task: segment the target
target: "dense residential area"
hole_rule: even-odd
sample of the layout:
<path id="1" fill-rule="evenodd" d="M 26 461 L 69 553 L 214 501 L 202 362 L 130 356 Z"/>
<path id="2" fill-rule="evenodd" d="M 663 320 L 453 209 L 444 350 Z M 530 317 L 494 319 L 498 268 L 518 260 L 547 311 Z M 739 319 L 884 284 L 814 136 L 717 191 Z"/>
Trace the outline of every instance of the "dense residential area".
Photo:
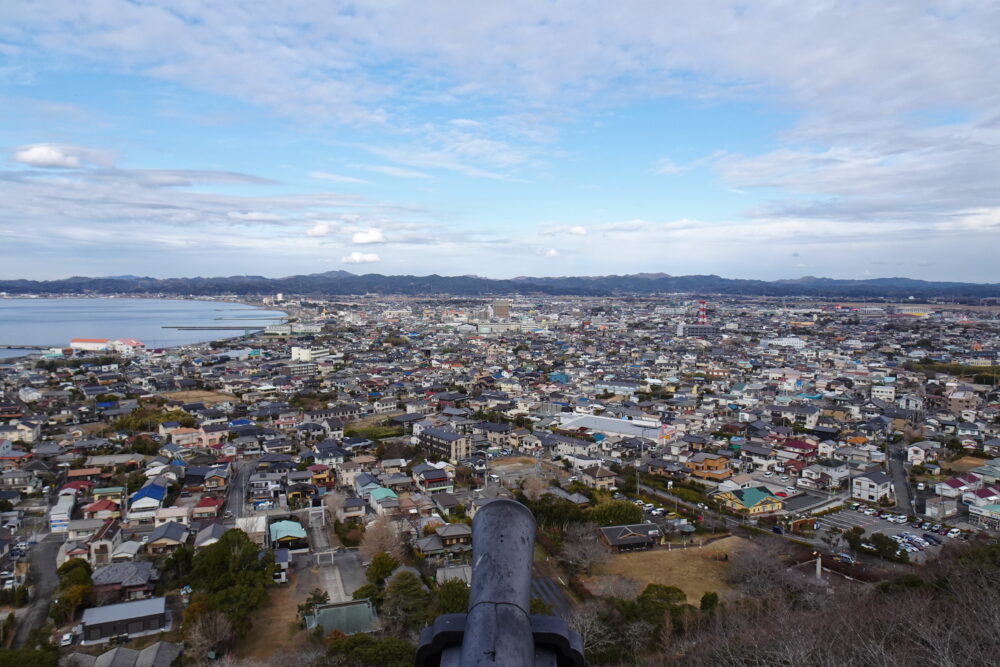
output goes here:
<path id="1" fill-rule="evenodd" d="M 243 337 L 178 348 L 152 349 L 135 339 L 84 339 L 0 364 L 0 589 L 3 664 L 126 665 L 202 664 L 223 657 L 243 665 L 279 659 L 318 665 L 412 665 L 421 630 L 441 614 L 466 612 L 472 575 L 473 519 L 484 506 L 503 498 L 529 507 L 536 523 L 531 612 L 561 617 L 579 636 L 590 664 L 828 664 L 809 658 L 823 648 L 832 664 L 913 664 L 933 653 L 946 664 L 979 664 L 997 648 L 995 598 L 1000 591 L 1000 323 L 997 306 L 675 296 L 482 298 L 372 296 L 325 300 L 278 296 L 264 302 L 289 312 L 289 321 Z"/>

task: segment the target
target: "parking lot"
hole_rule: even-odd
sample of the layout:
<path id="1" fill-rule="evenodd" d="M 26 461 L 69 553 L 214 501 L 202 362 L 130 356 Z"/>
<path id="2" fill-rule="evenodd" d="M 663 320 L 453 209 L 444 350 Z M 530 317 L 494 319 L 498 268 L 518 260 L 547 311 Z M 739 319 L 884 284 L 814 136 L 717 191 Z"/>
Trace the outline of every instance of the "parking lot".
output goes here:
<path id="1" fill-rule="evenodd" d="M 847 509 L 822 517 L 817 521 L 821 530 L 835 528 L 845 531 L 857 526 L 864 528 L 866 537 L 878 532 L 889 536 L 895 536 L 905 532 L 912 535 L 921 536 L 926 532 L 935 532 L 929 530 L 915 527 L 909 523 L 898 524 L 876 516 L 870 516 L 851 509 Z M 940 546 L 930 544 L 922 551 L 909 552 L 910 560 L 919 562 L 936 555 Z M 938 535 L 942 543 L 950 542 L 950 538 Z"/>

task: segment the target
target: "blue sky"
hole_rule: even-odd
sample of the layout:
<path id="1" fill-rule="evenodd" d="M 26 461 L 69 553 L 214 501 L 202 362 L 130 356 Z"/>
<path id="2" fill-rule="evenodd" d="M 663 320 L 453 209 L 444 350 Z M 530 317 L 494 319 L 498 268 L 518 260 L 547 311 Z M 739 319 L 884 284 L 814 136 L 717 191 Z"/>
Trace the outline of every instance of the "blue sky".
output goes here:
<path id="1" fill-rule="evenodd" d="M 724 2 L 420 2 L 128 2 L 124 0 L 10 0 L 0 27 L 0 220 L 4 278 L 135 274 L 159 276 L 310 273 L 339 269 L 390 274 L 569 275 L 652 272 L 762 278 L 891 276 L 999 282 L 996 254 L 1000 239 L 1000 9 L 995 2 Z"/>

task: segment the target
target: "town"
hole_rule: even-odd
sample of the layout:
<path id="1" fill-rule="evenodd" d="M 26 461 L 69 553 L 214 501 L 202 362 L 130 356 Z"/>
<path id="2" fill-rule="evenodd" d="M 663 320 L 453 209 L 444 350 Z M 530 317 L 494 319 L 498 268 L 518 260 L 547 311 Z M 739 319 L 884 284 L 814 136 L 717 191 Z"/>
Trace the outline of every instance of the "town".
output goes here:
<path id="1" fill-rule="evenodd" d="M 472 575 L 473 519 L 489 503 L 509 498 L 529 507 L 537 524 L 532 572 L 532 613 L 561 617 L 575 633 L 590 664 L 727 664 L 725 650 L 750 654 L 734 619 L 754 600 L 772 600 L 769 613 L 801 617 L 801 642 L 783 641 L 784 658 L 765 654 L 757 664 L 810 664 L 792 655 L 824 610 L 915 586 L 978 550 L 994 549 L 1000 520 L 1000 307 L 987 305 L 686 295 L 601 297 L 304 297 L 269 295 L 256 302 L 288 311 L 289 321 L 236 338 L 176 348 L 152 349 L 135 339 L 82 339 L 0 363 L 1 633 L 11 655 L 69 665 L 198 664 L 224 656 L 241 664 L 347 658 L 330 664 L 412 665 L 421 630 L 441 614 L 466 612 Z M 950 615 L 942 612 L 919 633 L 901 630 L 900 645 L 911 657 L 938 643 L 960 664 L 977 650 L 962 632 L 924 639 Z M 964 590 L 969 607 L 996 591 L 972 581 Z M 873 609 L 896 604 L 879 597 Z"/>

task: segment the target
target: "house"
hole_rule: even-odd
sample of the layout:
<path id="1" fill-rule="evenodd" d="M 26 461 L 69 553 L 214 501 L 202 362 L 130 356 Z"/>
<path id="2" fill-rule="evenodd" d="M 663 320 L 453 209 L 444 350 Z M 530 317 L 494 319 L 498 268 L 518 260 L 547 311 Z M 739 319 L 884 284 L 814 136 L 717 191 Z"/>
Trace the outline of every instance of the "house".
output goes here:
<path id="1" fill-rule="evenodd" d="M 196 551 L 211 545 L 219 541 L 228 528 L 219 522 L 213 521 L 203 526 L 196 534 L 194 543 L 194 547 Z"/>
<path id="2" fill-rule="evenodd" d="M 125 601 L 143 599 L 151 596 L 159 577 L 159 573 L 150 562 L 138 562 L 112 563 L 98 568 L 92 573 L 93 591 L 95 596 L 98 601 L 105 604 L 111 601 Z"/>
<path id="3" fill-rule="evenodd" d="M 337 520 L 341 522 L 359 523 L 365 515 L 367 506 L 365 502 L 359 498 L 353 497 L 345 498 L 337 512 Z"/>
<path id="4" fill-rule="evenodd" d="M 780 511 L 783 507 L 781 499 L 773 495 L 765 486 L 755 486 L 757 487 L 744 488 L 723 492 L 714 496 L 716 501 L 726 508 L 734 512 L 750 516 L 760 516 Z"/>
<path id="5" fill-rule="evenodd" d="M 220 511 L 225 504 L 225 499 L 219 497 L 203 496 L 198 502 L 191 511 L 192 519 L 196 521 L 198 520 L 211 519 L 218 517 Z"/>
<path id="6" fill-rule="evenodd" d="M 426 557 L 431 558 L 450 558 L 454 559 L 461 558 L 472 550 L 472 529 L 470 525 L 463 523 L 452 523 L 437 526 L 432 534 L 415 541 L 415 549 Z"/>
<path id="7" fill-rule="evenodd" d="M 412 468 L 412 478 L 418 489 L 424 493 L 431 494 L 442 492 L 454 493 L 454 483 L 451 477 L 446 470 L 427 464 L 420 464 Z"/>
<path id="8" fill-rule="evenodd" d="M 146 544 L 146 549 L 149 554 L 158 556 L 169 555 L 185 544 L 188 538 L 188 529 L 185 525 L 174 522 L 166 522 L 154 528 Z"/>
<path id="9" fill-rule="evenodd" d="M 723 455 L 704 452 L 698 452 L 689 457 L 685 464 L 691 471 L 691 475 L 704 479 L 719 481 L 726 479 L 732 474 L 730 467 L 730 459 Z"/>
<path id="10" fill-rule="evenodd" d="M 914 465 L 921 465 L 939 460 L 945 452 L 940 442 L 933 441 L 923 441 L 913 443 L 906 448 L 907 457 L 907 461 Z"/>
<path id="11" fill-rule="evenodd" d="M 286 548 L 293 552 L 298 551 L 308 551 L 308 543 L 306 531 L 299 522 L 286 519 L 282 520 L 276 521 L 269 526 L 269 532 L 270 542 L 273 548 Z"/>
<path id="12" fill-rule="evenodd" d="M 88 552 L 87 558 L 92 565 L 105 565 L 111 563 L 115 552 L 122 543 L 123 534 L 121 523 L 116 519 L 106 519 L 103 524 L 90 538 L 87 543 Z"/>
<path id="13" fill-rule="evenodd" d="M 964 493 L 982 488 L 983 482 L 980 477 L 972 473 L 966 473 L 935 484 L 935 491 L 938 495 L 947 498 L 960 498 Z"/>
<path id="14" fill-rule="evenodd" d="M 643 550 L 650 549 L 659 542 L 662 536 L 659 526 L 651 523 L 614 526 L 600 528 L 600 539 L 610 547 L 620 552 Z"/>
<path id="15" fill-rule="evenodd" d="M 615 473 L 602 466 L 598 465 L 580 469 L 581 480 L 584 485 L 597 490 L 613 490 L 615 487 Z"/>
<path id="16" fill-rule="evenodd" d="M 166 487 L 150 482 L 132 495 L 129 500 L 128 513 L 128 519 L 143 522 L 149 522 L 154 519 L 156 510 L 160 508 L 167 492 Z"/>
<path id="17" fill-rule="evenodd" d="M 852 481 L 851 495 L 852 499 L 870 502 L 893 501 L 894 497 L 893 486 L 891 478 L 886 472 L 879 470 L 874 470 L 855 477 Z"/>
<path id="18" fill-rule="evenodd" d="M 159 526 L 168 522 L 175 522 L 187 526 L 190 522 L 190 508 L 185 506 L 176 507 L 171 507 L 161 508 L 155 511 L 154 516 L 154 525 Z"/>
<path id="19" fill-rule="evenodd" d="M 125 635 L 131 639 L 149 634 L 155 634 L 169 629 L 169 623 L 165 597 L 154 598 L 90 608 L 84 610 L 80 625 L 82 630 L 82 644 L 101 643 L 114 636 Z"/>
<path id="20" fill-rule="evenodd" d="M 64 667 L 166 667 L 172 664 L 182 652 L 183 644 L 159 641 L 141 650 L 135 650 L 120 646 L 105 652 L 96 657 L 82 653 L 72 653 L 65 657 L 65 662 L 59 662 Z"/>

